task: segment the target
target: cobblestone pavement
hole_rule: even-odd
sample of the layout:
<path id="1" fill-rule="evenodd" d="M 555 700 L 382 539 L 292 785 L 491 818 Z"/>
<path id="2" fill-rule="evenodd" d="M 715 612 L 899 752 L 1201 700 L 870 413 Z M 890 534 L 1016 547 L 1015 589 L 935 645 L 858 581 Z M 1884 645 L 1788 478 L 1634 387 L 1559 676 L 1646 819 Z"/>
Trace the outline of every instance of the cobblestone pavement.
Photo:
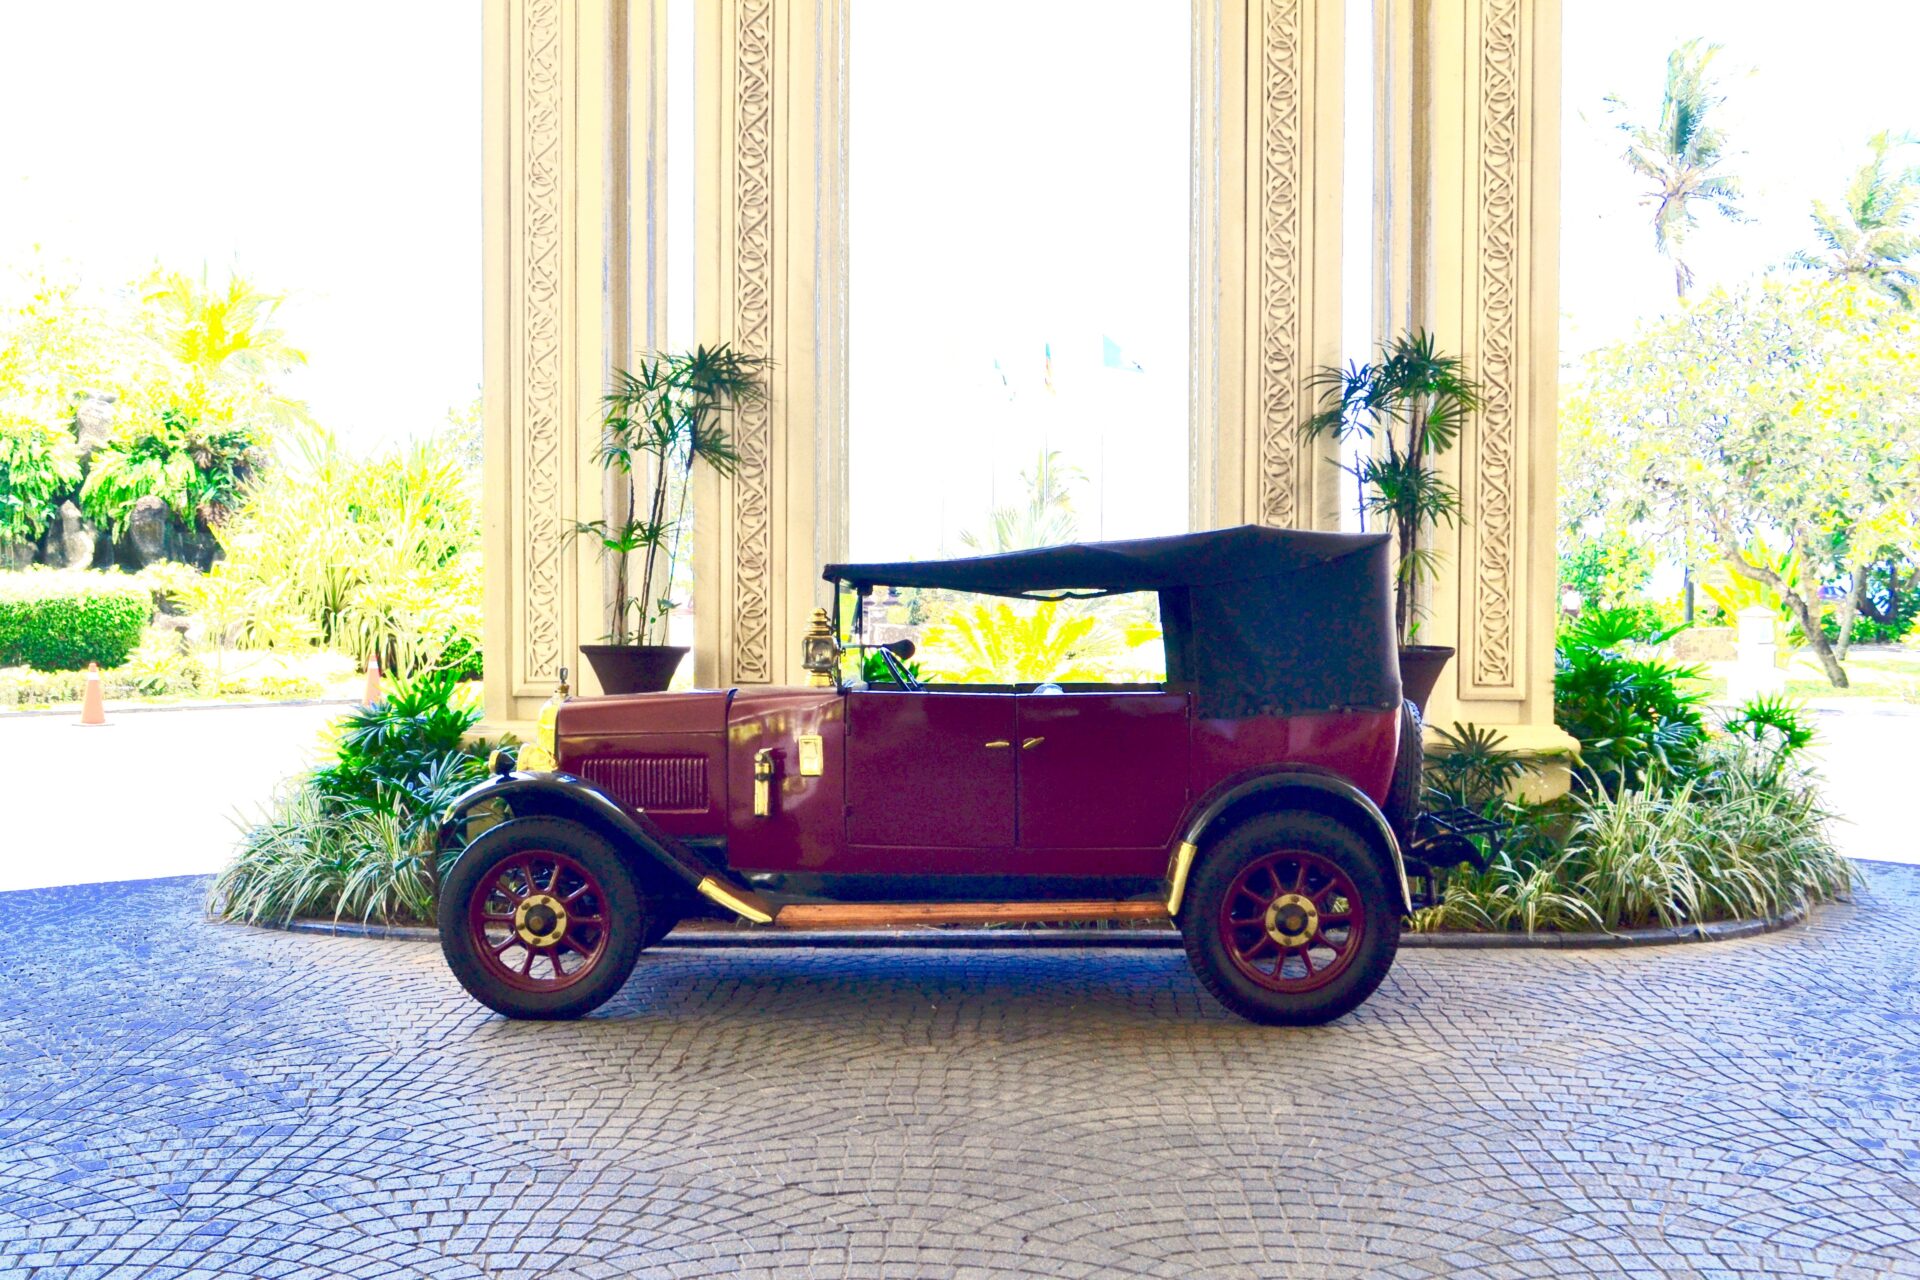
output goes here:
<path id="1" fill-rule="evenodd" d="M 1877 864 L 1859 904 L 1820 910 L 1809 925 L 1749 941 L 1627 952 L 1407 952 L 1373 1001 L 1338 1025 L 1310 1031 L 1260 1030 L 1209 1003 L 1172 950 L 979 952 L 673 949 L 646 957 L 623 994 L 590 1020 L 560 1026 L 505 1022 L 465 998 L 430 945 L 268 933 L 200 921 L 201 879 L 0 893 L 12 946 L 0 974 L 0 1276 L 781 1276 L 1920 1275 L 1920 868 Z"/>

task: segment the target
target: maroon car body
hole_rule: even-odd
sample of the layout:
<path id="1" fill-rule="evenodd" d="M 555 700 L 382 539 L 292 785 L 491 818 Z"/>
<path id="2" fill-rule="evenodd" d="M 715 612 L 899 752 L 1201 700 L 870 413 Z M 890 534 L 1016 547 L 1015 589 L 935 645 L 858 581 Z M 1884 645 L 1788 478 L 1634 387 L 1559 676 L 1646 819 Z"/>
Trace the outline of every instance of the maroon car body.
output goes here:
<path id="1" fill-rule="evenodd" d="M 766 873 L 1029 877 L 1160 877 L 1180 832 L 1223 789 L 1282 764 L 1344 780 L 1385 810 L 1399 747 L 1400 711 L 1379 709 L 1226 719 L 1196 717 L 1192 692 L 1066 687 L 1060 692 L 932 687 L 925 689 L 786 689 L 666 693 L 569 700 L 558 712 L 557 764 L 678 839 L 724 839 L 725 867 L 746 877 Z M 761 749 L 779 757 L 777 801 L 764 817 L 754 814 L 754 763 Z M 802 736 L 818 737 L 824 755 L 818 776 L 800 776 L 793 762 Z"/>
<path id="2" fill-rule="evenodd" d="M 1252 529 L 949 561 L 827 567 L 837 602 L 852 600 L 852 621 L 820 611 L 806 654 L 817 685 L 561 699 L 550 719 L 551 741 L 537 743 L 454 806 L 446 838 L 467 847 L 449 874 L 440 923 L 450 962 L 476 997 L 519 1016 L 573 1015 L 612 994 L 640 949 L 686 915 L 715 912 L 778 928 L 1012 921 L 1169 918 L 1180 926 L 1201 977 L 1231 1008 L 1264 1021 L 1324 1021 L 1366 998 L 1390 964 L 1408 894 L 1400 849 L 1414 818 L 1419 760 L 1418 720 L 1401 700 L 1391 641 L 1391 594 L 1384 538 Z M 878 582 L 1039 598 L 1156 589 L 1166 629 L 1168 680 L 1153 685 L 921 686 L 889 646 L 886 681 L 848 680 L 843 655 L 881 652 L 864 641 L 863 607 Z"/>

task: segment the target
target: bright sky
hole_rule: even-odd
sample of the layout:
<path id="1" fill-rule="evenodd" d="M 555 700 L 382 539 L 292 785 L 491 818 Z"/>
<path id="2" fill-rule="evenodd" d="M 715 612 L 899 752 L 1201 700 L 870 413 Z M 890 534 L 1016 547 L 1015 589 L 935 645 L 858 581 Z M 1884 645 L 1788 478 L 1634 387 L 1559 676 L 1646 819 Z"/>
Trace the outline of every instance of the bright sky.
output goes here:
<path id="1" fill-rule="evenodd" d="M 1080 537 L 1121 537 L 1181 531 L 1187 524 L 1189 21 L 1184 5 L 1161 0 L 1110 0 L 1044 5 L 1027 0 L 973 0 L 964 9 L 854 0 L 850 25 L 849 256 L 851 554 L 857 558 L 964 554 L 960 532 L 984 533 L 990 509 L 1024 501 L 1020 472 L 1033 471 L 1044 448 L 1087 478 L 1073 490 Z"/>
<path id="2" fill-rule="evenodd" d="M 0 287 L 39 250 L 44 264 L 102 287 L 117 287 L 157 263 L 186 270 L 237 268 L 263 288 L 289 294 L 280 319 L 311 362 L 290 384 L 324 422 L 360 444 L 431 429 L 476 397 L 480 379 L 480 13 L 471 0 L 327 0 L 325 4 L 217 0 L 0 0 Z"/>

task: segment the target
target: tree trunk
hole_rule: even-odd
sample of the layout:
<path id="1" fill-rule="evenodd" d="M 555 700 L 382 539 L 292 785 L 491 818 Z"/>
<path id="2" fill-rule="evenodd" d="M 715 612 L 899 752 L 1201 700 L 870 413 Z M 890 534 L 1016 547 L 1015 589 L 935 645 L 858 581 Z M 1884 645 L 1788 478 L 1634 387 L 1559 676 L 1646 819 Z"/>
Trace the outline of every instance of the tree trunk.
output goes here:
<path id="1" fill-rule="evenodd" d="M 1782 597 L 1794 614 L 1807 638 L 1809 646 L 1819 659 L 1826 675 L 1834 688 L 1847 688 L 1850 684 L 1849 679 L 1826 636 L 1819 627 L 1817 613 L 1799 593 L 1791 589 L 1782 589 Z"/>
<path id="2" fill-rule="evenodd" d="M 1731 571 L 1745 578 L 1771 586 L 1776 590 L 1795 617 L 1833 687 L 1846 689 L 1851 682 L 1819 627 L 1817 614 L 1818 584 L 1815 580 L 1811 594 L 1814 605 L 1810 607 L 1806 596 L 1802 594 L 1808 583 L 1791 584 L 1769 566 L 1753 564 L 1744 557 L 1729 521 L 1720 516 L 1715 522 L 1714 527 L 1725 561 Z M 1803 555 L 1803 579 L 1811 578 L 1813 557 Z M 1795 547 L 1802 542 L 1796 530 Z"/>
<path id="3" fill-rule="evenodd" d="M 1852 570 L 1848 595 L 1842 603 L 1837 614 L 1838 642 L 1836 648 L 1837 659 L 1844 661 L 1849 653 L 1853 629 L 1866 593 L 1868 570 L 1867 565 L 1859 565 Z"/>

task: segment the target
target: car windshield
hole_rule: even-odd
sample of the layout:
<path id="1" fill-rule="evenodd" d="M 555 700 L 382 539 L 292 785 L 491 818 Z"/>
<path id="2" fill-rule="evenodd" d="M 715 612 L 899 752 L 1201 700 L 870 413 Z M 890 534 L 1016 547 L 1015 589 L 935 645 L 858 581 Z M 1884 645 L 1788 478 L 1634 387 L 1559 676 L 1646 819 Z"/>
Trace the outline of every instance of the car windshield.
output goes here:
<path id="1" fill-rule="evenodd" d="M 1157 592 L 1135 592 L 1084 600 L 1031 601 L 940 589 L 875 587 L 860 612 L 863 633 L 851 633 L 848 640 L 874 647 L 909 639 L 915 647 L 909 673 L 925 684 L 982 686 L 1083 685 L 1158 685 L 1166 681 L 1166 662 Z M 879 659 L 850 652 L 847 678 L 883 682 L 889 678 Z M 851 629 L 855 600 L 850 591 L 843 592 L 841 614 Z"/>

